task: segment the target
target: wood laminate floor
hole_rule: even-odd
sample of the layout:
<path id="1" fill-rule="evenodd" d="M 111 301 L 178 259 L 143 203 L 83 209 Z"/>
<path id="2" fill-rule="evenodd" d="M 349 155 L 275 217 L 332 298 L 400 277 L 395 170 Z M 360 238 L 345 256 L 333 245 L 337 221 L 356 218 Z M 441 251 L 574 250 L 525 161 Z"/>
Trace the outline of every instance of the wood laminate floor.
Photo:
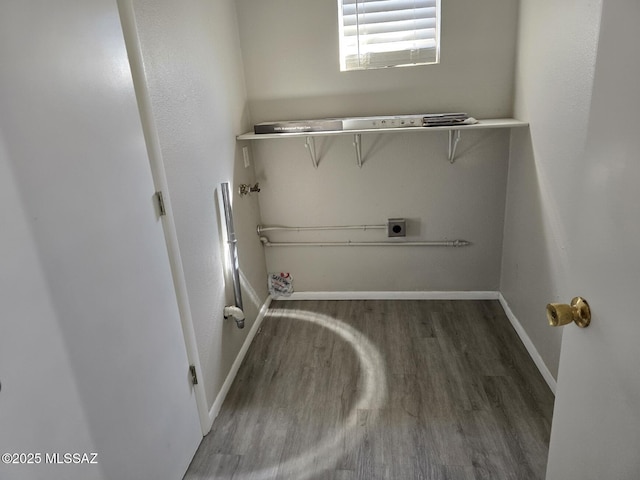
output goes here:
<path id="1" fill-rule="evenodd" d="M 411 479 L 510 480 L 544 479 L 554 397 L 508 321 L 498 301 L 274 301 L 247 354 L 209 435 L 204 438 L 184 480 L 224 479 L 343 480 Z"/>

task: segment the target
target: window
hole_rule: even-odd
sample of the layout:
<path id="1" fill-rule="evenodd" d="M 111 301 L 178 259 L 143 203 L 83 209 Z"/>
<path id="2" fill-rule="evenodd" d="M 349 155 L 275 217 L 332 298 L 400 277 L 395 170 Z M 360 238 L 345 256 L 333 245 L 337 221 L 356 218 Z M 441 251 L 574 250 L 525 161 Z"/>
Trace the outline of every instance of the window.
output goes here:
<path id="1" fill-rule="evenodd" d="M 340 59 L 342 71 L 437 63 L 439 58 L 440 0 L 338 0 L 340 36 Z"/>

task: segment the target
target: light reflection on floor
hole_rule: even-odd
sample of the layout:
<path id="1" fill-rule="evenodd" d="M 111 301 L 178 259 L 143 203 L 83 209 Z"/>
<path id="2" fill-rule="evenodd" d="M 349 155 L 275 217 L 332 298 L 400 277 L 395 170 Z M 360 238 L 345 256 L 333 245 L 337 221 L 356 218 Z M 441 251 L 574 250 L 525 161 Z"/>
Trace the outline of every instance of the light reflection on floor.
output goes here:
<path id="1" fill-rule="evenodd" d="M 302 454 L 275 465 L 271 465 L 260 470 L 244 473 L 253 480 L 265 480 L 272 479 L 277 471 L 279 477 L 304 480 L 335 467 L 344 453 L 343 447 L 347 437 L 356 445 L 360 443 L 363 431 L 357 428 L 357 416 L 359 410 L 370 410 L 369 420 L 375 421 L 378 410 L 384 406 L 387 396 L 387 387 L 384 362 L 377 348 L 360 332 L 348 324 L 326 315 L 300 310 L 270 309 L 270 315 L 281 316 L 312 323 L 328 329 L 350 344 L 357 355 L 362 374 L 362 393 L 351 409 L 345 420 L 344 427 L 330 438 L 326 437 Z"/>

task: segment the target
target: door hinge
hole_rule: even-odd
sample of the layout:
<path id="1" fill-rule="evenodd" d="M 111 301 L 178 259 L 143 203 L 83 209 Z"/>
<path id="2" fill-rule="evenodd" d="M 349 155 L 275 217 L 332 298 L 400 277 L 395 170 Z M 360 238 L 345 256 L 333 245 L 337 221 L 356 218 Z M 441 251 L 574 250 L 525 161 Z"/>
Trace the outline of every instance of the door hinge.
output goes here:
<path id="1" fill-rule="evenodd" d="M 164 216 L 166 215 L 166 211 L 162 192 L 161 191 L 157 191 L 155 195 L 156 195 L 158 203 L 159 209 L 159 214 L 160 216 Z"/>
<path id="2" fill-rule="evenodd" d="M 190 365 L 189 369 L 190 371 L 192 381 L 193 385 L 197 385 L 198 384 L 198 380 L 196 371 L 196 367 L 194 365 Z"/>

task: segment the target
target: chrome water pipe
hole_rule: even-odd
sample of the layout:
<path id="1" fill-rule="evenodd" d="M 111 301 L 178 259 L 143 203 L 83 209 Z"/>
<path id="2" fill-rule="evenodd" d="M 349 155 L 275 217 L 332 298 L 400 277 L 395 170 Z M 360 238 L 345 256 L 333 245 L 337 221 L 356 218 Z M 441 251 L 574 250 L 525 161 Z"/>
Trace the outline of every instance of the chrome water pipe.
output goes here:
<path id="1" fill-rule="evenodd" d="M 244 315 L 240 280 L 239 273 L 239 264 L 237 250 L 237 241 L 233 221 L 229 182 L 221 183 L 222 196 L 226 228 L 228 249 L 232 276 L 235 305 L 224 307 L 224 318 L 234 317 L 238 328 L 244 328 L 245 315 Z"/>

